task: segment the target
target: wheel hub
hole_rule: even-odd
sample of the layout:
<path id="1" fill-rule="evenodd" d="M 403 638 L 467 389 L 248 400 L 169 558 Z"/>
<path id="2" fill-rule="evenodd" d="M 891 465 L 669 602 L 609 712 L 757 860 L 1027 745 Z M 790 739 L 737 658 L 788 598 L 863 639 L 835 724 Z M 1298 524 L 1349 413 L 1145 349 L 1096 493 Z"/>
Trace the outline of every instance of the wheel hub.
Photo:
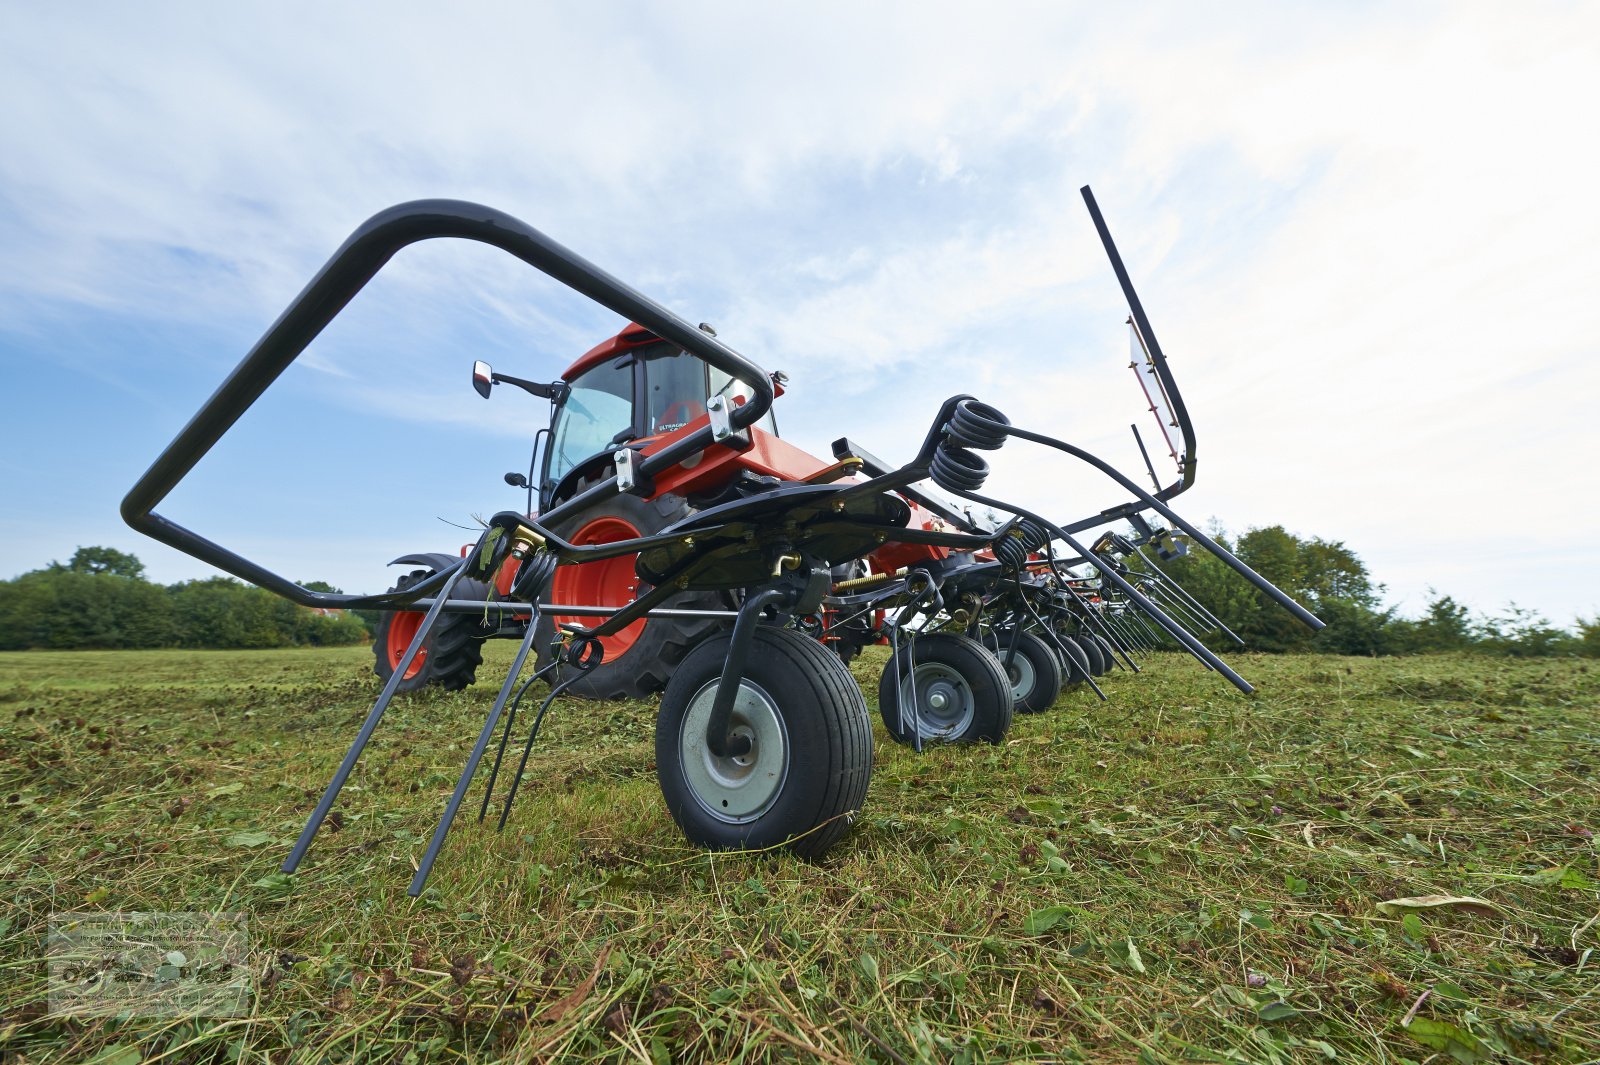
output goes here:
<path id="1" fill-rule="evenodd" d="M 937 739 L 963 734 L 971 724 L 976 711 L 976 700 L 970 686 L 963 675 L 944 663 L 919 663 L 914 671 L 902 678 L 902 690 L 907 698 L 915 688 L 916 726 L 923 739 Z"/>
<path id="2" fill-rule="evenodd" d="M 1014 697 L 1018 699 L 1026 699 L 1033 689 L 1037 679 L 1032 662 L 1019 652 L 1014 657 L 1007 671 Z M 1002 651 L 1002 661 L 1004 656 Z"/>
<path id="3" fill-rule="evenodd" d="M 734 824 L 754 820 L 770 808 L 781 792 L 787 776 L 789 759 L 787 731 L 774 699 L 749 679 L 743 681 L 734 702 L 730 734 L 749 740 L 749 748 L 739 756 L 716 756 L 707 745 L 707 730 L 719 680 L 712 679 L 697 692 L 683 718 L 680 734 L 680 753 L 689 790 L 701 807 L 715 818 Z"/>

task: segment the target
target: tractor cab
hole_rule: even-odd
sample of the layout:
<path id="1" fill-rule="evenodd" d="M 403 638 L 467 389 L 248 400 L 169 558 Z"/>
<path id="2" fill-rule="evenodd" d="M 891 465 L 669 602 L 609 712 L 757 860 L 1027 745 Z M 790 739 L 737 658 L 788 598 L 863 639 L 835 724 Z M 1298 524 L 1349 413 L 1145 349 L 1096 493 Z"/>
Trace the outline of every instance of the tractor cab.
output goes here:
<path id="1" fill-rule="evenodd" d="M 507 474 L 508 483 L 537 490 L 537 511 L 547 510 L 595 479 L 612 475 L 612 454 L 623 445 L 643 446 L 707 416 L 709 400 L 722 395 L 735 404 L 750 399 L 751 388 L 635 324 L 618 334 L 595 346 L 572 364 L 554 384 L 539 384 L 497 373 L 481 361 L 474 366 L 474 385 L 485 398 L 494 384 L 512 384 L 552 402 L 549 425 L 535 437 L 534 484 L 515 474 Z M 770 410 L 754 425 L 776 437 L 776 424 Z"/>
<path id="2" fill-rule="evenodd" d="M 567 388 L 555 401 L 539 481 L 541 510 L 574 494 L 578 485 L 596 476 L 610 476 L 612 452 L 624 444 L 642 445 L 676 431 L 707 415 L 707 402 L 722 395 L 735 402 L 752 396 L 749 387 L 637 326 L 633 326 L 590 350 L 561 375 Z M 776 436 L 771 410 L 755 425 Z"/>

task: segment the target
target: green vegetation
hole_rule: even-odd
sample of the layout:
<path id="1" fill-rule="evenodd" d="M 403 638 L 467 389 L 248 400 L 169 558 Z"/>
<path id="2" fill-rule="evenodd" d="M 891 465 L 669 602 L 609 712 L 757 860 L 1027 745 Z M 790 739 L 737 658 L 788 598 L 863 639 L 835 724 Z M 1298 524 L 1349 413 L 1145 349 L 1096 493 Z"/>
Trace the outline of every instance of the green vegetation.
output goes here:
<path id="1" fill-rule="evenodd" d="M 1600 619 L 1576 618 L 1575 632 L 1556 627 L 1538 613 L 1510 603 L 1501 615 L 1476 618 L 1452 597 L 1435 593 L 1420 619 L 1405 618 L 1380 603 L 1384 585 L 1375 584 L 1363 560 L 1341 542 L 1298 537 L 1279 525 L 1249 529 L 1234 541 L 1219 527 L 1210 534 L 1248 565 L 1312 610 L 1328 625 L 1314 634 L 1208 553 L 1198 550 L 1159 567 L 1179 582 L 1258 652 L 1310 651 L 1351 655 L 1411 654 L 1471 650 L 1514 657 L 1577 656 L 1600 657 Z"/>
<path id="2" fill-rule="evenodd" d="M 369 640 L 367 625 L 353 613 L 313 611 L 231 578 L 217 577 L 163 586 L 144 580 L 144 565 L 134 556 L 105 547 L 81 547 L 66 565 L 58 562 L 0 584 L 0 650 L 43 649 L 98 649 L 179 647 L 236 649 L 353 644 Z M 313 590 L 338 591 L 324 582 L 309 582 Z"/>
<path id="3" fill-rule="evenodd" d="M 377 691 L 365 651 L 353 648 L 251 652 L 41 652 L 0 655 L 0 1056 L 11 1060 L 214 1061 L 915 1061 L 1578 1062 L 1600 1054 L 1600 873 L 1593 833 L 1600 829 L 1600 671 L 1586 661 L 1444 654 L 1412 659 L 1248 654 L 1233 661 L 1261 690 L 1243 698 L 1177 655 L 1153 656 L 1143 677 L 1108 676 L 1109 705 L 1074 691 L 1043 715 L 1020 718 L 1004 746 L 910 752 L 878 737 L 874 782 L 858 826 L 820 863 L 780 855 L 699 853 L 680 839 L 655 790 L 651 705 L 562 703 L 553 709 L 505 833 L 462 817 L 421 901 L 403 891 L 494 692 L 492 684 L 404 700 L 391 711 L 300 874 L 286 879 L 276 869 Z M 248 1018 L 71 1022 L 46 1015 L 42 941 L 51 912 L 236 909 L 250 915 L 257 989 Z M 884 654 L 873 648 L 854 667 L 870 697 Z M 1437 906 L 1393 902 L 1432 894 L 1480 901 Z M 512 648 L 495 644 L 482 676 L 493 678 Z"/>

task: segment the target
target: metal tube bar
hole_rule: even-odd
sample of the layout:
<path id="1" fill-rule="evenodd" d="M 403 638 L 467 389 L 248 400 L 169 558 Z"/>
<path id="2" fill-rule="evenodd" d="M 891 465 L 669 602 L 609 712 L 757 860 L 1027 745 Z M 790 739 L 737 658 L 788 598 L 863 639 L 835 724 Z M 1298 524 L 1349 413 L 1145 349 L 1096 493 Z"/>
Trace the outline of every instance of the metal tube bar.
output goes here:
<path id="1" fill-rule="evenodd" d="M 379 722 L 440 614 L 443 602 L 460 578 L 464 568 L 464 562 L 458 564 L 451 570 L 440 600 L 428 612 L 388 680 L 290 853 L 280 868 L 285 873 L 295 872 Z"/>
<path id="2" fill-rule="evenodd" d="M 1219 672 L 1244 693 L 1251 694 L 1255 689 L 1196 638 L 1176 624 L 1120 575 L 1108 567 L 1102 568 L 1091 556 L 1090 563 L 1100 569 L 1103 578 L 1110 580 L 1147 614 L 1198 658 Z M 1038 523 L 1080 553 L 1088 555 L 1088 550 L 1062 529 L 1041 516 L 1020 508 L 1010 507 L 1018 514 Z M 986 506 L 1001 507 L 1008 505 L 973 492 L 957 491 L 956 494 Z"/>
<path id="3" fill-rule="evenodd" d="M 764 416 L 775 395 L 767 373 L 716 339 L 516 218 L 486 206 L 451 200 L 425 200 L 398 205 L 377 214 L 356 230 L 340 247 L 130 490 L 120 507 L 123 518 L 134 529 L 301 605 L 328 607 L 384 607 L 377 597 L 313 592 L 157 514 L 155 509 L 243 414 L 399 250 L 419 241 L 445 237 L 467 239 L 497 247 L 735 378 L 751 388 L 751 400 L 733 410 L 730 421 L 737 432 Z M 709 426 L 647 458 L 641 468 L 647 475 L 711 446 L 712 434 Z M 598 500 L 617 493 L 614 480 L 592 488 Z"/>
<path id="4" fill-rule="evenodd" d="M 744 666 L 762 613 L 766 607 L 790 599 L 790 592 L 783 588 L 769 588 L 750 596 L 739 610 L 718 688 L 715 694 L 707 728 L 706 742 L 713 755 L 722 758 L 742 755 L 748 751 L 750 741 L 744 736 L 740 745 L 729 734 L 734 703 L 743 679 Z"/>
<path id="5" fill-rule="evenodd" d="M 505 680 L 464 766 L 452 795 L 436 827 L 407 891 L 409 896 L 416 897 L 421 893 L 434 863 L 467 792 L 483 755 L 492 739 L 503 712 L 517 686 L 519 678 L 535 639 L 538 627 L 531 624 L 519 645 Z"/>
<path id="6" fill-rule="evenodd" d="M 1006 425 L 1004 429 L 1007 434 L 1060 450 L 1090 464 L 1116 481 L 1173 524 L 1181 528 L 1239 574 L 1315 631 L 1326 626 L 1322 621 L 1223 547 L 1106 462 L 1078 447 L 1044 435 Z"/>

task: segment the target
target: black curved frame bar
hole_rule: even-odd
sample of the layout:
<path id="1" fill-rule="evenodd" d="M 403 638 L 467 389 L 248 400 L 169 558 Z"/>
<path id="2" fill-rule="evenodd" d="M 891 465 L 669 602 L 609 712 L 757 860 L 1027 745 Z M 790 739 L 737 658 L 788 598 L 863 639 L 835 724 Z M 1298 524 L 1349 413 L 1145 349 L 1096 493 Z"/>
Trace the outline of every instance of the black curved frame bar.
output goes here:
<path id="1" fill-rule="evenodd" d="M 319 593 L 281 576 L 155 512 L 156 508 L 240 417 L 398 251 L 414 243 L 437 238 L 468 239 L 499 248 L 625 318 L 635 322 L 749 386 L 752 398 L 730 414 L 735 433 L 764 416 L 774 399 L 773 386 L 765 371 L 706 333 L 527 224 L 493 208 L 456 200 L 420 200 L 394 206 L 373 216 L 352 233 L 136 483 L 121 504 L 121 516 L 134 529 L 231 574 L 305 606 L 353 608 L 405 606 L 417 599 L 421 586 L 402 596 Z M 641 474 L 658 472 L 713 445 L 713 429 L 708 425 L 644 460 Z M 546 523 L 619 493 L 615 480 L 602 482 L 543 516 Z"/>
<path id="2" fill-rule="evenodd" d="M 1154 497 L 1165 502 L 1191 487 L 1196 478 L 1196 439 L 1186 405 L 1124 264 L 1089 186 L 1085 185 L 1080 191 L 1123 293 L 1135 325 L 1148 350 L 1153 366 L 1177 417 L 1185 449 L 1185 459 L 1179 480 L 1157 491 Z M 1066 526 L 1067 531 L 1076 532 L 1122 519 L 1148 508 L 1143 502 L 1130 502 Z"/>

